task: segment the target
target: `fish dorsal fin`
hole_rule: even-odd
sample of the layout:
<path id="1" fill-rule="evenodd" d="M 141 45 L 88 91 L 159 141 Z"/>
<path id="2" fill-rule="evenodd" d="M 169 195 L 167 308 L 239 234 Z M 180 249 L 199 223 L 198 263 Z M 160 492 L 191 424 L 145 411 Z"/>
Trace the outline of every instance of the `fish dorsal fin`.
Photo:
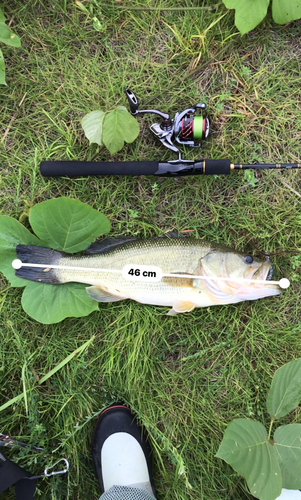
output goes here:
<path id="1" fill-rule="evenodd" d="M 104 253 L 109 251 L 113 249 L 118 246 L 122 245 L 128 241 L 139 240 L 140 238 L 124 236 L 123 237 L 113 238 L 107 238 L 100 240 L 98 240 L 94 242 L 85 249 L 85 252 L 92 254 Z"/>
<path id="2" fill-rule="evenodd" d="M 180 233 L 176 230 L 171 230 L 173 231 L 170 231 L 164 234 L 162 237 L 175 238 L 184 237 L 186 236 L 182 233 Z"/>
<path id="3" fill-rule="evenodd" d="M 96 301 L 101 302 L 115 302 L 123 299 L 123 297 L 116 296 L 104 290 L 99 286 L 89 286 L 91 287 L 86 287 L 86 292 L 88 293 L 89 297 Z"/>
<path id="4" fill-rule="evenodd" d="M 169 315 L 175 315 L 179 313 L 189 312 L 193 310 L 196 306 L 196 304 L 192 302 L 188 301 L 175 301 L 173 305 L 173 308 L 166 314 Z"/>
<path id="5" fill-rule="evenodd" d="M 90 254 L 94 254 L 105 253 L 113 249 L 130 241 L 139 240 L 142 239 L 138 237 L 124 236 L 114 238 L 107 238 L 100 240 L 94 242 L 85 249 L 85 253 L 86 252 Z M 148 239 L 171 238 L 186 237 L 180 233 L 176 231 L 171 231 L 161 236 L 157 236 Z"/>

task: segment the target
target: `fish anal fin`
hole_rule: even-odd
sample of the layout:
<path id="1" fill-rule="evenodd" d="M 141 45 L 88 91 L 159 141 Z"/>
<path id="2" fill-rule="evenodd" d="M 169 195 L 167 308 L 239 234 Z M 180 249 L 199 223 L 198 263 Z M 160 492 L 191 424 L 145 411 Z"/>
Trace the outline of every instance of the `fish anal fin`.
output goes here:
<path id="1" fill-rule="evenodd" d="M 99 302 L 115 302 L 123 299 L 123 297 L 116 296 L 106 291 L 102 288 L 99 286 L 89 286 L 91 287 L 86 287 L 86 291 L 90 297 L 92 299 Z"/>
<path id="2" fill-rule="evenodd" d="M 168 311 L 167 315 L 173 316 L 179 313 L 183 313 L 192 311 L 196 306 L 196 304 L 192 302 L 188 301 L 177 301 L 173 304 L 173 308 L 169 311 Z"/>

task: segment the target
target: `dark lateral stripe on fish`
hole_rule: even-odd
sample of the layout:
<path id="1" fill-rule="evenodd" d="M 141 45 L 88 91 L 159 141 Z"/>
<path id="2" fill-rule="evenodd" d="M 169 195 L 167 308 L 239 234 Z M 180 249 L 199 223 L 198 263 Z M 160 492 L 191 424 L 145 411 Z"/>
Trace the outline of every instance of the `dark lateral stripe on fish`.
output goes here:
<path id="1" fill-rule="evenodd" d="M 64 253 L 47 248 L 30 245 L 17 245 L 16 250 L 18 259 L 22 260 L 22 263 L 41 264 L 49 264 L 47 265 L 55 264 L 64 254 Z M 56 269 L 40 268 L 21 267 L 20 269 L 16 270 L 15 275 L 21 278 L 46 283 L 58 284 L 60 282 L 56 276 Z"/>

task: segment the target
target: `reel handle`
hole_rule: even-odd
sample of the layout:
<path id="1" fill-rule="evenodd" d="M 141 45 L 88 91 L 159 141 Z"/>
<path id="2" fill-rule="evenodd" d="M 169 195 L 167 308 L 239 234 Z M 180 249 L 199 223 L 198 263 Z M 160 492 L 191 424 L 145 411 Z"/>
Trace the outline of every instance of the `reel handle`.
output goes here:
<path id="1" fill-rule="evenodd" d="M 131 114 L 133 115 L 137 114 L 139 105 L 139 102 L 137 97 L 134 92 L 129 89 L 125 89 L 125 94 L 128 100 L 130 108 Z"/>
<path id="2" fill-rule="evenodd" d="M 171 125 L 171 120 L 169 115 L 158 110 L 154 109 L 150 109 L 140 110 L 138 112 L 139 103 L 138 99 L 134 92 L 129 89 L 125 89 L 125 94 L 128 100 L 131 114 L 133 115 L 149 113 L 158 115 L 162 118 L 164 122 L 168 123 L 168 126 Z"/>

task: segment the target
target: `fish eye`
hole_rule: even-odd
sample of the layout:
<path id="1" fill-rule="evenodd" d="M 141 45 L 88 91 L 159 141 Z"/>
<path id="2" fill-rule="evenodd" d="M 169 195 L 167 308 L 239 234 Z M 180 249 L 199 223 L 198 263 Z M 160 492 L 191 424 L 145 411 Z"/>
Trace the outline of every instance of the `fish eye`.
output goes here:
<path id="1" fill-rule="evenodd" d="M 244 259 L 245 263 L 250 264 L 253 262 L 253 257 L 251 256 L 248 256 L 244 257 Z"/>

